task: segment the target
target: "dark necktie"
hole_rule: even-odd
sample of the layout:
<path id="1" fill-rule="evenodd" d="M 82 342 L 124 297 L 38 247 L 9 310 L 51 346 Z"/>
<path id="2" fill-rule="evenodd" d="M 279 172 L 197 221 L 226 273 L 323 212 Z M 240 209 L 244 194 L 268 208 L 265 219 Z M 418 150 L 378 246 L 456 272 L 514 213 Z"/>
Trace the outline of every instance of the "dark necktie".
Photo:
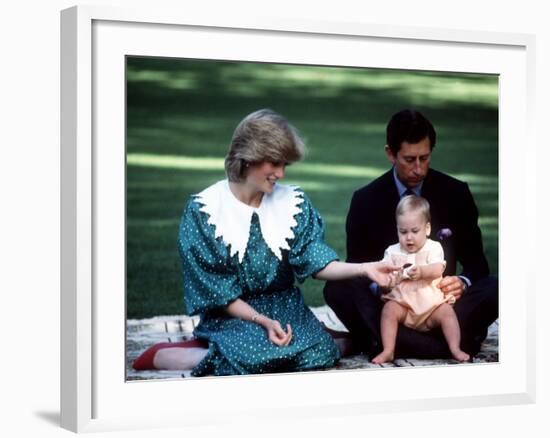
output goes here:
<path id="1" fill-rule="evenodd" d="M 415 194 L 411 189 L 407 188 L 405 192 L 403 193 L 402 197 L 404 197 L 410 195 L 415 195 Z"/>

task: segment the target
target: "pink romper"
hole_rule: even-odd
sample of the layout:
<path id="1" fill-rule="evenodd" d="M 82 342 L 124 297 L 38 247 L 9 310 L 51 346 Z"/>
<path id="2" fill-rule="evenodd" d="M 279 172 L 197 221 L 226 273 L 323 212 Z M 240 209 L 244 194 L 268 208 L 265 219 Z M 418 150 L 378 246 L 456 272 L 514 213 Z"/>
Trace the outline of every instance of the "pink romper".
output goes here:
<path id="1" fill-rule="evenodd" d="M 432 280 L 418 280 L 402 279 L 390 292 L 382 294 L 382 300 L 387 301 L 392 300 L 397 302 L 408 309 L 404 325 L 420 331 L 428 331 L 429 329 L 426 325 L 426 321 L 436 308 L 443 303 L 455 304 L 455 297 L 451 295 L 445 296 L 437 286 L 442 277 Z M 435 263 L 445 264 L 443 249 L 440 243 L 428 238 L 425 244 L 417 253 L 408 253 L 401 248 L 399 243 L 390 246 L 385 250 L 384 260 L 390 261 L 399 266 L 409 263 L 416 265 L 425 265 Z"/>

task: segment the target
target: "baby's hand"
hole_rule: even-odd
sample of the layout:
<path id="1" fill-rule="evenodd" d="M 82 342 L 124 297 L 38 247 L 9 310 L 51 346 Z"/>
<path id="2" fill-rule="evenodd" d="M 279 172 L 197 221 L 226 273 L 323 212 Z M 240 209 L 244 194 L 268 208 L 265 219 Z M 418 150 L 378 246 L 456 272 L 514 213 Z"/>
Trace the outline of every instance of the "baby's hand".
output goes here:
<path id="1" fill-rule="evenodd" d="M 413 265 L 405 270 L 404 272 L 409 279 L 414 280 L 419 280 L 421 277 L 421 271 L 419 267 L 415 265 Z"/>

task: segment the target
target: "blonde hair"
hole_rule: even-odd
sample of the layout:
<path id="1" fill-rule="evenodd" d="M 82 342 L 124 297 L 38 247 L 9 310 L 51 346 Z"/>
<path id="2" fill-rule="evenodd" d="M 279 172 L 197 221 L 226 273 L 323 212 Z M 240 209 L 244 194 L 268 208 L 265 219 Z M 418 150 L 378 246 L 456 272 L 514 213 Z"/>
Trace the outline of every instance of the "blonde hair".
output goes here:
<path id="1" fill-rule="evenodd" d="M 401 216 L 408 212 L 419 212 L 424 218 L 427 223 L 431 222 L 430 207 L 429 202 L 424 198 L 420 196 L 413 195 L 409 195 L 402 198 L 399 202 L 396 208 L 396 219 Z"/>
<path id="2" fill-rule="evenodd" d="M 232 138 L 228 153 L 225 158 L 225 171 L 230 182 L 242 182 L 245 178 L 245 172 L 248 165 L 267 161 L 275 163 L 283 162 L 290 163 L 300 160 L 305 155 L 305 146 L 296 129 L 282 116 L 269 109 L 261 109 L 250 114 L 241 121 L 235 130 Z"/>

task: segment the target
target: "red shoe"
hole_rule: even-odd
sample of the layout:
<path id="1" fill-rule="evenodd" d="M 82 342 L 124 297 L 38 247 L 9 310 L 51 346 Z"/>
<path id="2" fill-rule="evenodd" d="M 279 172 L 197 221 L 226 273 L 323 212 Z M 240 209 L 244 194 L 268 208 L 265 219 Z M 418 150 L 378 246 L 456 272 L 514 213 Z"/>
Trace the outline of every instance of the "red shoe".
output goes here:
<path id="1" fill-rule="evenodd" d="M 150 370 L 155 369 L 153 362 L 155 355 L 158 350 L 166 348 L 208 348 L 208 342 L 204 340 L 195 338 L 190 340 L 172 343 L 170 342 L 155 344 L 142 353 L 133 363 L 133 368 L 136 370 Z"/>

